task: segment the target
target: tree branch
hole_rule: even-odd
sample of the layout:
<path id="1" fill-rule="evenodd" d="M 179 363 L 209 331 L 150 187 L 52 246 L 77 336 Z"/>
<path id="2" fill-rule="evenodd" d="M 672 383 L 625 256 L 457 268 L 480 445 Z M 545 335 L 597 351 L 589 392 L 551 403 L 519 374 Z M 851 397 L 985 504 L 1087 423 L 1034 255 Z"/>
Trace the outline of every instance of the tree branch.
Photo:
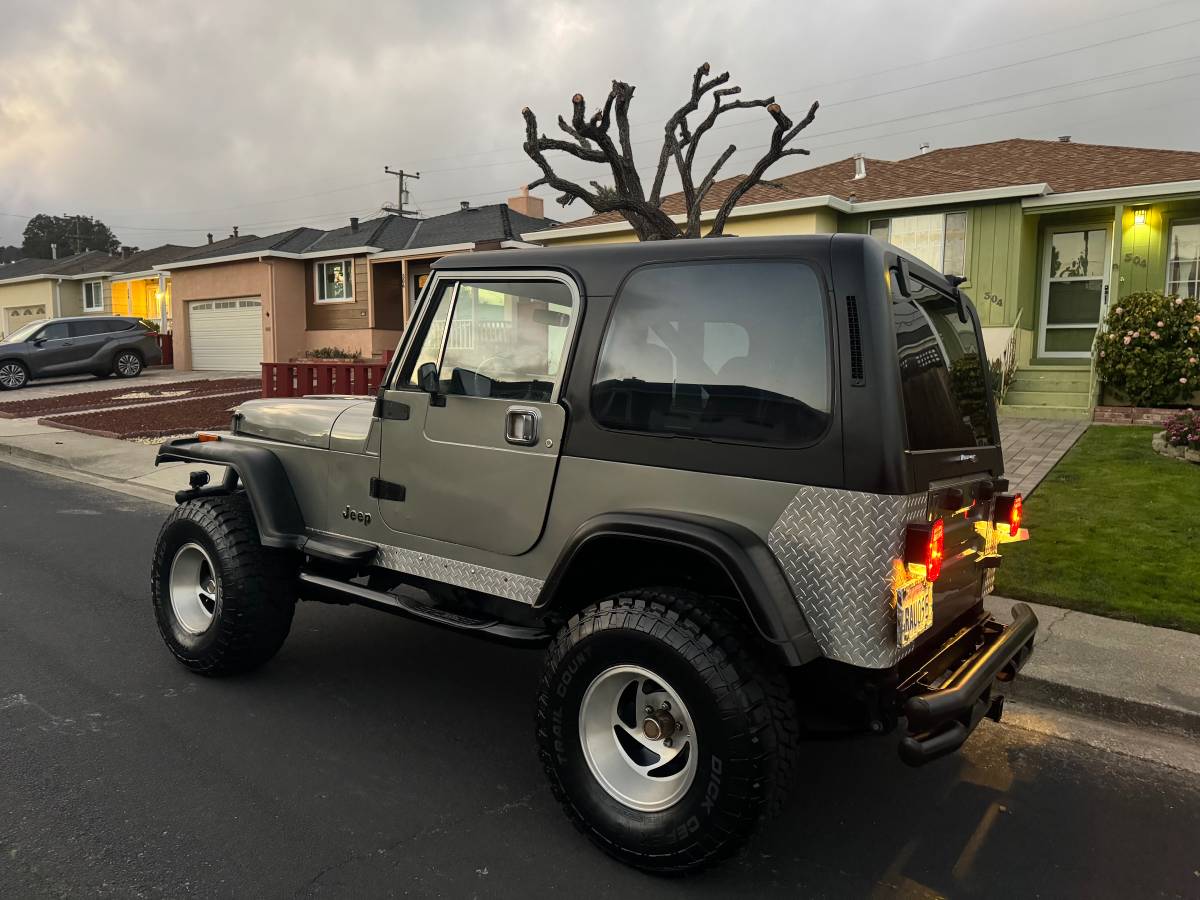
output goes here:
<path id="1" fill-rule="evenodd" d="M 615 79 L 603 105 L 588 117 L 583 94 L 573 95 L 571 118 L 558 117 L 558 128 L 572 140 L 554 139 L 539 133 L 535 115 L 528 107 L 522 110 L 526 128 L 524 151 L 542 173 L 529 187 L 547 185 L 561 193 L 556 202 L 564 206 L 583 199 L 596 213 L 619 212 L 630 224 L 641 241 L 699 236 L 704 202 L 737 147 L 730 143 L 697 184 L 693 169 L 701 140 L 714 127 L 720 115 L 738 109 L 765 108 L 775 122 L 768 148 L 747 176 L 742 177 L 720 205 L 709 235 L 720 235 L 736 203 L 761 180 L 766 170 L 782 157 L 808 154 L 806 149 L 788 147 L 789 143 L 813 121 L 819 104 L 814 103 L 800 123 L 793 123 L 773 97 L 751 100 L 732 99 L 741 93 L 741 87 L 729 84 L 729 72 L 710 77 L 711 67 L 705 62 L 694 71 L 689 99 L 666 121 L 649 197 L 645 193 L 641 175 L 635 163 L 629 113 L 635 90 L 633 86 Z M 606 165 L 612 173 L 612 188 L 591 179 L 592 190 L 557 174 L 545 155 L 554 150 L 586 162 Z M 662 193 L 668 169 L 673 161 L 679 177 L 686 213 L 684 227 L 677 224 L 662 210 Z M 706 97 L 711 97 L 711 109 L 693 128 L 688 120 Z M 610 132 L 615 119 L 616 136 Z"/>

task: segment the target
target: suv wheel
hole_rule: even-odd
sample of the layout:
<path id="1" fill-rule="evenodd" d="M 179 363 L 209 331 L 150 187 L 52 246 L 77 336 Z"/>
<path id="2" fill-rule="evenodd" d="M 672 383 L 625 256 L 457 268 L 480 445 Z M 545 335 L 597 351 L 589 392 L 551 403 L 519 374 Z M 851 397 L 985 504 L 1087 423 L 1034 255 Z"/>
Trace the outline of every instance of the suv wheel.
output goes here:
<path id="1" fill-rule="evenodd" d="M 710 600 L 680 589 L 626 591 L 583 610 L 567 623 L 552 643 L 538 695 L 537 732 L 540 756 L 554 792 L 571 820 L 607 853 L 645 870 L 680 871 L 700 868 L 733 852 L 745 841 L 765 812 L 785 799 L 798 752 L 798 727 L 794 705 L 783 673 L 767 660 L 740 623 Z"/>
<path id="2" fill-rule="evenodd" d="M 116 355 L 114 362 L 114 371 L 120 377 L 125 378 L 134 377 L 140 374 L 143 367 L 143 363 L 139 354 L 133 351 L 122 351 Z"/>
<path id="3" fill-rule="evenodd" d="M 12 390 L 22 388 L 28 383 L 29 377 L 28 369 L 21 363 L 17 361 L 7 361 L 0 364 L 0 390 Z"/>
<path id="4" fill-rule="evenodd" d="M 248 499 L 242 494 L 197 498 L 177 507 L 162 525 L 152 563 L 152 598 L 159 631 L 175 657 L 188 668 L 205 675 L 222 675 L 251 670 L 273 657 L 289 633 L 295 605 L 295 559 L 288 553 L 262 547 Z"/>

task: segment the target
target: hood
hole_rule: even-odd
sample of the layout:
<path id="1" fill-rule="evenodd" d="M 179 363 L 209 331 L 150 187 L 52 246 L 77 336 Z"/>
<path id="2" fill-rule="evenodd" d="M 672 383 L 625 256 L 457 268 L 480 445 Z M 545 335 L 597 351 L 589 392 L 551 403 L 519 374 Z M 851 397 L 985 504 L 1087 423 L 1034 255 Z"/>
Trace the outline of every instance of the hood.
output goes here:
<path id="1" fill-rule="evenodd" d="M 358 396 L 309 396 L 311 397 L 250 400 L 240 405 L 234 415 L 234 433 L 320 449 L 329 449 L 331 436 L 335 423 L 343 413 L 353 408 L 364 407 L 365 421 L 368 428 L 374 400 Z M 362 420 L 364 416 L 355 414 L 351 419 Z"/>

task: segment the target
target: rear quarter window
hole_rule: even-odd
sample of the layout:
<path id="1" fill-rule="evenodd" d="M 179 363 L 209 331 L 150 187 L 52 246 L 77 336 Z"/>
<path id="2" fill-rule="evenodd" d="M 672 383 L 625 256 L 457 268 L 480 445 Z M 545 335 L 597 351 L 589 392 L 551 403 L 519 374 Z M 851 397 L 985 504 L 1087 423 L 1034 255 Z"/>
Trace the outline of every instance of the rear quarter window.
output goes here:
<path id="1" fill-rule="evenodd" d="M 932 450 L 998 444 L 992 428 L 991 400 L 984 368 L 985 362 L 973 319 L 961 320 L 955 303 L 931 291 L 907 299 L 897 297 L 892 310 L 910 450 Z"/>
<path id="2" fill-rule="evenodd" d="M 794 261 L 725 261 L 669 264 L 640 268 L 627 279 L 617 298 L 602 346 L 591 393 L 592 414 L 601 426 L 624 431 L 772 445 L 802 445 L 817 439 L 830 424 L 831 378 L 824 293 L 814 269 Z"/>

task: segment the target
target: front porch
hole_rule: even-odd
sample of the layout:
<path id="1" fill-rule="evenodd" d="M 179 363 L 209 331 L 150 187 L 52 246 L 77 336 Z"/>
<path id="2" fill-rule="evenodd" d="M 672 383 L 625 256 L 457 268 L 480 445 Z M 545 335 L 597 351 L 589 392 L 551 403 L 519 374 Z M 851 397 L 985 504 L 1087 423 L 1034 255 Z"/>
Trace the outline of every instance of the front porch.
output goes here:
<path id="1" fill-rule="evenodd" d="M 1023 203 L 1019 298 L 1016 321 L 1003 328 L 1005 335 L 993 335 L 989 343 L 1013 343 L 1016 357 L 1005 364 L 1009 374 L 1000 412 L 1003 416 L 1056 419 L 1091 419 L 1094 406 L 1103 401 L 1093 368 L 1093 347 L 1109 309 L 1134 292 L 1196 293 L 1200 279 L 1200 195 L 1149 197 L 1080 205 L 1065 209 L 1052 207 L 1052 196 Z"/>

